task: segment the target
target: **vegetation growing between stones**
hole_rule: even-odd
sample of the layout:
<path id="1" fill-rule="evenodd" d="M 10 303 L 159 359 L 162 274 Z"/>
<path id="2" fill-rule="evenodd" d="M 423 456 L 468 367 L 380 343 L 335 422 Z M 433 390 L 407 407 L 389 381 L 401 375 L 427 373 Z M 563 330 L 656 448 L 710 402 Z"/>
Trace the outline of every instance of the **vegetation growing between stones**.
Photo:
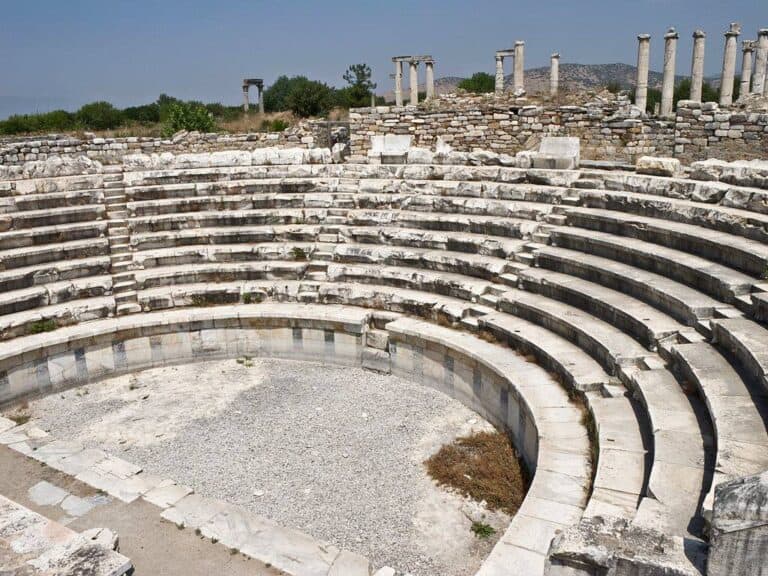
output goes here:
<path id="1" fill-rule="evenodd" d="M 477 538 L 481 539 L 485 539 L 489 538 L 495 534 L 496 530 L 491 526 L 489 524 L 477 521 L 474 521 L 471 526 L 471 530 Z"/>
<path id="2" fill-rule="evenodd" d="M 523 501 L 527 488 L 527 478 L 515 451 L 506 435 L 498 432 L 481 432 L 469 436 L 458 438 L 452 443 L 444 446 L 425 462 L 428 473 L 439 485 L 455 490 L 461 494 L 477 501 L 485 501 L 491 510 L 502 510 L 511 515 L 515 514 Z"/>
<path id="3" fill-rule="evenodd" d="M 30 325 L 29 330 L 30 334 L 36 334 L 53 331 L 58 327 L 57 322 L 53 319 L 46 319 L 44 320 L 40 320 L 35 322 Z"/>

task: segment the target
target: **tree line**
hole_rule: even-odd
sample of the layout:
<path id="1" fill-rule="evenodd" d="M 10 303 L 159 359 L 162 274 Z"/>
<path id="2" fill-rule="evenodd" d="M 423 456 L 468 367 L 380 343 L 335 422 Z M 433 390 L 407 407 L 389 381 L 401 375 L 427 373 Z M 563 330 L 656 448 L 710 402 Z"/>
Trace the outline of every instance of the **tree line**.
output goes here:
<path id="1" fill-rule="evenodd" d="M 105 100 L 86 104 L 74 112 L 59 110 L 36 114 L 13 115 L 0 122 L 0 134 L 10 135 L 14 134 L 111 130 L 138 125 L 143 126 L 161 125 L 163 134 L 172 134 L 180 130 L 214 131 L 219 123 L 237 120 L 244 114 L 241 106 L 229 106 L 218 103 L 205 103 L 198 101 L 184 101 L 162 93 L 156 101 L 148 104 L 120 109 Z M 371 81 L 371 68 L 366 64 L 354 64 L 349 66 L 343 77 L 347 84 L 344 88 L 332 87 L 322 82 L 311 80 L 304 76 L 281 76 L 263 92 L 265 112 L 290 112 L 299 117 L 314 117 L 327 115 L 332 109 L 369 106 L 376 84 Z M 276 120 L 268 122 L 266 129 L 279 130 L 288 126 L 285 122 Z M 384 103 L 380 97 L 377 102 Z"/>

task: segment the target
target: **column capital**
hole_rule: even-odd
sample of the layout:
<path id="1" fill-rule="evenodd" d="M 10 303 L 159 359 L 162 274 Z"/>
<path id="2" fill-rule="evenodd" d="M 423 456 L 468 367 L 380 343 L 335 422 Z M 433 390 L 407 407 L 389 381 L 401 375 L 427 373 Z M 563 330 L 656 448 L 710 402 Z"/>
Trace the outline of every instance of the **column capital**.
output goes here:
<path id="1" fill-rule="evenodd" d="M 677 39 L 679 38 L 679 34 L 677 32 L 674 27 L 670 27 L 664 37 L 665 40 L 672 39 Z"/>
<path id="2" fill-rule="evenodd" d="M 723 34 L 727 37 L 735 37 L 741 35 L 741 24 L 734 22 L 730 24 L 729 28 L 730 29 Z"/>
<path id="3" fill-rule="evenodd" d="M 514 46 L 516 47 L 520 46 L 524 46 L 525 44 L 525 42 L 521 40 L 519 40 L 515 42 Z"/>
<path id="4" fill-rule="evenodd" d="M 703 30 L 699 29 L 698 29 L 693 32 L 693 38 L 705 38 L 706 36 L 706 34 Z"/>
<path id="5" fill-rule="evenodd" d="M 638 33 L 637 38 L 640 42 L 646 41 L 648 41 L 651 39 L 651 35 L 649 34 L 639 34 Z"/>
<path id="6" fill-rule="evenodd" d="M 553 59 L 559 59 L 561 57 L 559 53 L 556 52 L 551 55 L 552 60 Z"/>
<path id="7" fill-rule="evenodd" d="M 763 36 L 768 37 L 768 28 L 758 29 L 758 38 Z"/>
<path id="8" fill-rule="evenodd" d="M 742 51 L 746 53 L 747 52 L 751 52 L 755 50 L 756 46 L 756 41 L 754 40 L 743 40 L 742 43 Z"/>

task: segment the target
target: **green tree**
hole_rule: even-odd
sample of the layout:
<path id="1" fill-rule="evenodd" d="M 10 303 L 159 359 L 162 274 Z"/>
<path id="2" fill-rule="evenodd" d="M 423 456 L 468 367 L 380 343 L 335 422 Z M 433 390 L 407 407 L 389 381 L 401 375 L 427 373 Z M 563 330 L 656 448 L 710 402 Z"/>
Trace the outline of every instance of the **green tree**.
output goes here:
<path id="1" fill-rule="evenodd" d="M 82 106 L 77 112 L 75 116 L 77 121 L 83 128 L 95 130 L 105 130 L 117 128 L 122 124 L 124 119 L 121 111 L 115 108 L 111 103 L 103 101 L 99 101 Z"/>
<path id="2" fill-rule="evenodd" d="M 349 87 L 341 91 L 345 97 L 341 99 L 346 101 L 346 107 L 364 107 L 370 105 L 371 95 L 377 85 L 371 81 L 372 73 L 371 68 L 365 63 L 349 65 L 349 67 L 343 76 Z"/>
<path id="3" fill-rule="evenodd" d="M 458 85 L 459 88 L 468 92 L 479 94 L 484 93 L 490 93 L 495 91 L 495 77 L 490 74 L 483 72 L 477 72 L 467 79 L 462 80 Z"/>
<path id="4" fill-rule="evenodd" d="M 333 102 L 333 90 L 324 83 L 309 80 L 305 77 L 297 77 L 292 80 L 292 85 L 285 99 L 285 103 L 288 109 L 298 116 L 302 117 L 317 116 L 326 113 L 330 108 Z"/>
<path id="5" fill-rule="evenodd" d="M 277 78 L 277 80 L 263 92 L 265 111 L 270 112 L 277 112 L 289 110 L 286 102 L 287 96 L 298 77 L 290 78 L 284 75 Z"/>

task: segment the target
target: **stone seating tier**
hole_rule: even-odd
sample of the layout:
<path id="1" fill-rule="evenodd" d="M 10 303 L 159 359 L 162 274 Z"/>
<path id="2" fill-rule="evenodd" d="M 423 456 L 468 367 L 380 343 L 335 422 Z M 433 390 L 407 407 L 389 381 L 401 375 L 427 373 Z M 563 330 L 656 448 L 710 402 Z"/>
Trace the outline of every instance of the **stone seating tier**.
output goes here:
<path id="1" fill-rule="evenodd" d="M 68 348 L 100 326 L 146 325 L 157 335 L 193 318 L 216 318 L 210 329 L 222 328 L 258 310 L 278 322 L 279 310 L 290 317 L 290 302 L 316 304 L 316 315 L 337 305 L 362 307 L 370 323 L 376 314 L 406 314 L 388 325 L 391 346 L 355 355 L 364 366 L 427 378 L 413 363 L 420 350 L 461 341 L 471 332 L 527 355 L 556 376 L 559 392 L 520 382 L 514 397 L 517 406 L 527 405 L 537 424 L 576 422 L 582 429 L 537 431 L 535 449 L 519 424 L 512 436 L 530 467 L 549 450 L 561 451 L 564 441 L 576 451 L 566 457 L 593 461 L 592 473 L 578 464 L 570 478 L 538 464 L 532 490 L 513 524 L 480 572 L 489 576 L 508 559 L 500 550 L 514 551 L 514 565 L 540 574 L 551 535 L 585 518 L 601 515 L 619 516 L 639 528 L 653 528 L 694 540 L 703 537 L 715 483 L 765 468 L 767 330 L 758 323 L 768 317 L 764 279 L 768 258 L 768 212 L 764 208 L 766 189 L 758 168 L 695 167 L 690 176 L 665 177 L 607 170 L 553 170 L 493 165 L 330 165 L 322 154 L 260 152 L 211 155 L 141 156 L 112 167 L 90 166 L 86 175 L 36 166 L 18 171 L 0 185 L 0 269 L 0 385 L 7 399 L 46 388 L 35 365 L 18 371 L 12 356 L 45 337 L 46 347 L 65 337 Z M 493 379 L 490 396 L 472 407 L 501 427 L 509 424 L 497 407 L 512 405 Z M 524 375 L 537 366 L 516 355 L 504 368 Z M 570 396 L 582 402 L 584 411 L 547 404 Z M 427 383 L 447 386 L 445 363 Z M 564 507 L 556 517 L 544 513 L 547 498 Z M 459 392 L 459 370 L 451 370 L 449 394 Z M 153 364 L 178 358 L 152 348 Z M 465 401 L 472 398 L 473 380 L 464 378 Z M 49 372 L 50 386 L 61 379 L 58 367 Z M 97 319 L 142 311 L 101 324 Z M 494 162 L 493 156 L 475 155 L 476 163 Z"/>

